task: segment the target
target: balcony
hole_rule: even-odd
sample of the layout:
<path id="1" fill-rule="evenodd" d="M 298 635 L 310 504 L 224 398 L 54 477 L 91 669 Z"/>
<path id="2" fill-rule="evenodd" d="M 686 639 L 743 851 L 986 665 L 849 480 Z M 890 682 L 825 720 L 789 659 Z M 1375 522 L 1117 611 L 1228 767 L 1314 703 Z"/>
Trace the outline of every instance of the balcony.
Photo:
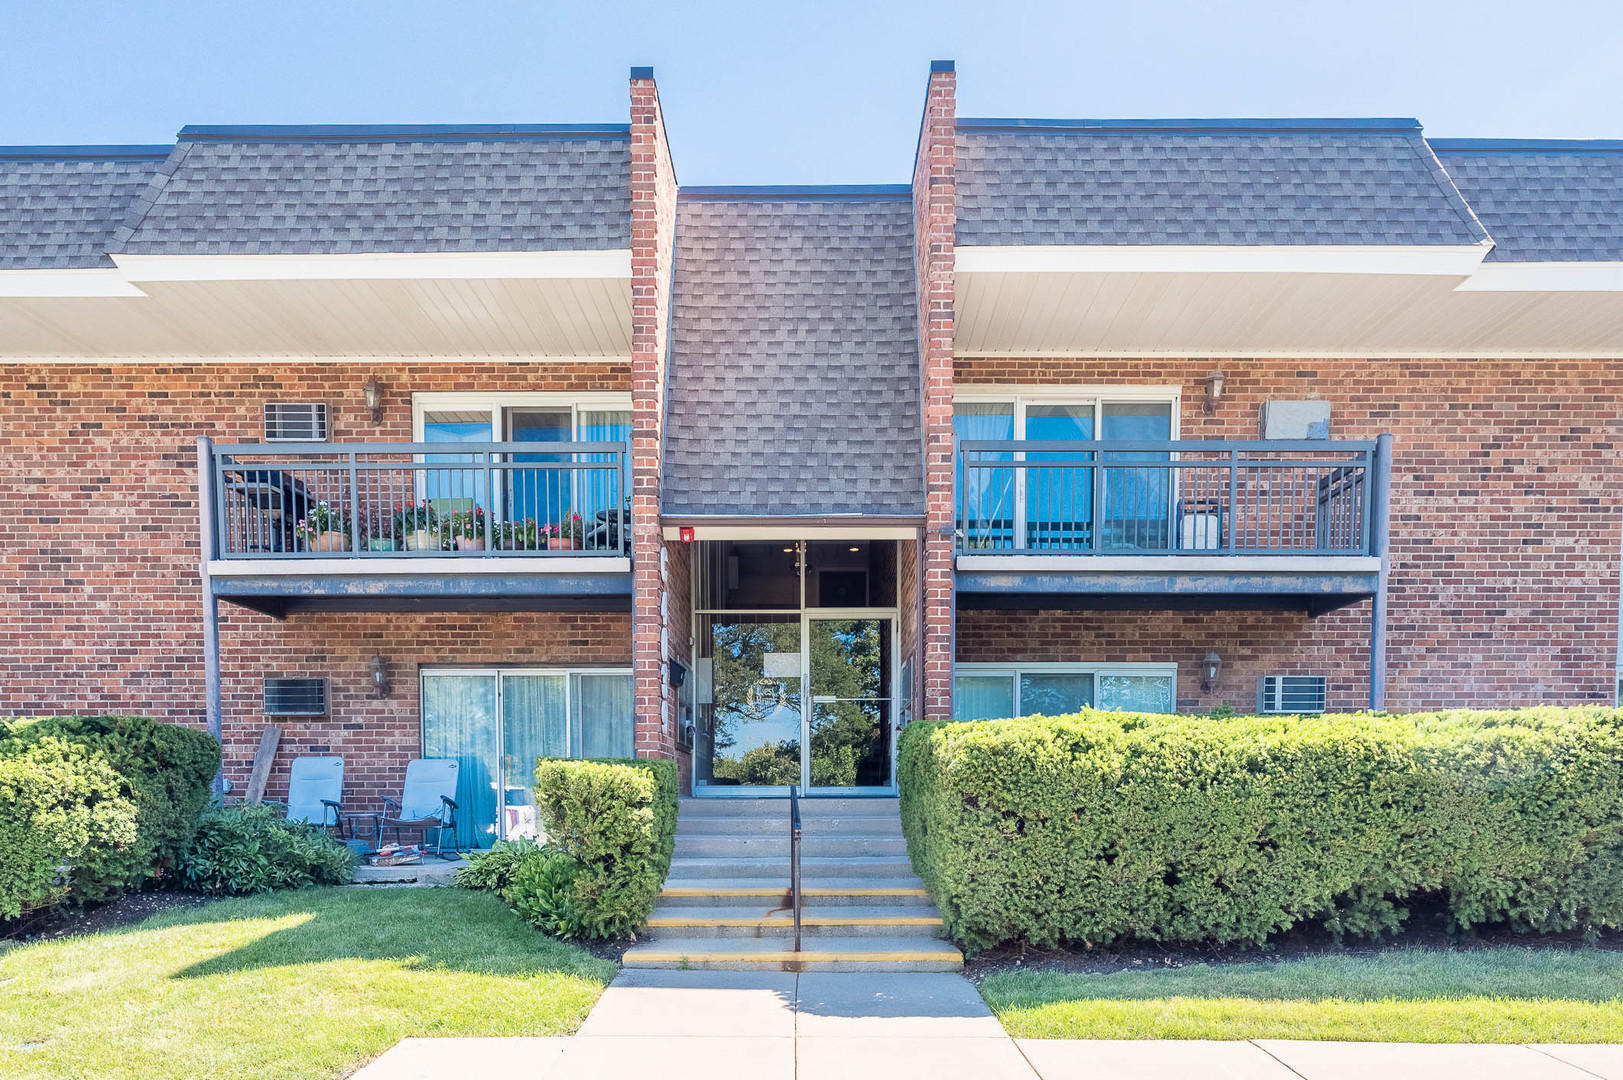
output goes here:
<path id="1" fill-rule="evenodd" d="M 279 617 L 297 611 L 630 610 L 629 447 L 619 442 L 215 444 L 199 439 L 199 480 L 204 576 L 214 597 Z"/>
<path id="2" fill-rule="evenodd" d="M 963 441 L 959 443 L 956 554 L 959 601 L 966 606 L 1108 608 L 1294 608 L 1315 614 L 1377 595 L 1386 535 L 1391 438 L 1384 435 L 1373 441 L 1181 441 L 1157 442 L 1036 441 Z"/>

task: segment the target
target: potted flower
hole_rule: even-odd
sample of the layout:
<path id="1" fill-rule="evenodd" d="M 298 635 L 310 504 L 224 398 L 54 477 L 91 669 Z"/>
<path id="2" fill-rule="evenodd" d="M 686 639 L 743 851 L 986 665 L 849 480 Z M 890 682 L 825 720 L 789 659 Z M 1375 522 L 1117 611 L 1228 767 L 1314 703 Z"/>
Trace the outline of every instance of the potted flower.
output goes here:
<path id="1" fill-rule="evenodd" d="M 556 550 L 573 550 L 579 548 L 583 539 L 583 525 L 579 513 L 570 512 L 561 522 L 549 526 L 548 548 Z"/>
<path id="2" fill-rule="evenodd" d="M 454 511 L 449 518 L 449 532 L 457 550 L 481 550 L 485 549 L 487 536 L 485 511 L 476 505 L 470 509 Z"/>
<path id="3" fill-rule="evenodd" d="M 375 552 L 394 552 L 397 547 L 394 520 L 384 512 L 374 509 L 367 514 L 362 523 L 362 534 L 367 551 Z"/>
<path id="4" fill-rule="evenodd" d="M 296 522 L 295 534 L 306 551 L 319 552 L 344 551 L 349 547 L 348 524 L 342 515 L 325 501 L 321 501 Z"/>
<path id="5" fill-rule="evenodd" d="M 504 550 L 533 551 L 542 549 L 543 545 L 540 532 L 535 518 L 527 518 L 521 522 L 504 522 L 497 526 L 500 547 Z"/>
<path id="6" fill-rule="evenodd" d="M 398 504 L 394 518 L 394 533 L 401 537 L 405 550 L 438 550 L 440 545 L 438 514 L 427 500 L 412 504 Z"/>

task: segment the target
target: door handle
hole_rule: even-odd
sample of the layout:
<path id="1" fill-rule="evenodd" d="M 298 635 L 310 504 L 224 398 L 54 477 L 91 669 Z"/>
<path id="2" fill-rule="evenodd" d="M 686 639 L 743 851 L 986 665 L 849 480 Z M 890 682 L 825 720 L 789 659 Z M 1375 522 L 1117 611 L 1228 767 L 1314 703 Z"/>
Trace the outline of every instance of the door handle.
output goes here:
<path id="1" fill-rule="evenodd" d="M 813 698 L 813 704 L 827 704 L 836 703 L 840 700 L 837 696 L 831 695 L 815 695 Z"/>

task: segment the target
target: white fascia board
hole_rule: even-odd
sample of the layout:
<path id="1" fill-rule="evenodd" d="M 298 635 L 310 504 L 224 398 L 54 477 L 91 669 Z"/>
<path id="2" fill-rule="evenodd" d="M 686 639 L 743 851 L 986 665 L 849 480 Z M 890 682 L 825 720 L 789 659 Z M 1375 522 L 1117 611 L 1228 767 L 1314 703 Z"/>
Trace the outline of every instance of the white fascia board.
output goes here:
<path id="1" fill-rule="evenodd" d="M 193 281 L 499 279 L 630 279 L 632 254 L 629 249 L 597 251 L 423 253 L 380 253 L 325 255 L 166 255 L 116 254 L 111 256 L 127 280 L 135 282 L 188 282 Z"/>
<path id="2" fill-rule="evenodd" d="M 1459 292 L 1623 292 L 1623 262 L 1598 262 L 1485 263 L 1454 289 Z"/>
<path id="3" fill-rule="evenodd" d="M 1468 276 L 1477 270 L 1492 244 L 1472 245 L 1386 246 L 1227 246 L 1205 245 L 1022 246 L 962 246 L 955 248 L 955 268 L 958 273 L 1225 273 L 1290 274 L 1297 273 Z"/>
<path id="4" fill-rule="evenodd" d="M 69 298 L 144 297 L 145 293 L 127 280 L 117 268 L 84 268 L 80 269 L 14 269 L 0 270 L 0 298 Z"/>

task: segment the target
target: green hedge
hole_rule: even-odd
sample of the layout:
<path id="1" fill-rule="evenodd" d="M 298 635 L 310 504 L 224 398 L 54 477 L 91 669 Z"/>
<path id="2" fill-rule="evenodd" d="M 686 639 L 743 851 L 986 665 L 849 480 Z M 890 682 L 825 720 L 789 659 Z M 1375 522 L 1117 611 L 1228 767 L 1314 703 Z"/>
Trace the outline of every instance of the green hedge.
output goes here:
<path id="1" fill-rule="evenodd" d="M 204 811 L 192 840 L 180 854 L 179 874 L 189 887 L 204 891 L 231 894 L 252 894 L 306 886 L 346 884 L 352 879 L 356 856 L 348 847 L 330 838 L 324 829 L 299 821 L 286 820 L 286 805 L 269 803 L 214 806 Z"/>
<path id="2" fill-rule="evenodd" d="M 536 771 L 536 802 L 548 852 L 566 855 L 577 864 L 567 883 L 579 937 L 600 938 L 620 937 L 642 926 L 651 912 L 670 866 L 677 818 L 677 773 L 674 761 L 640 759 L 540 759 Z M 532 898 L 514 892 L 529 885 L 555 893 L 565 877 L 556 866 L 545 874 L 516 875 L 505 892 L 519 909 Z M 545 906 L 554 932 L 558 932 L 557 904 L 549 899 Z"/>
<path id="3" fill-rule="evenodd" d="M 1257 942 L 1301 922 L 1321 922 L 1333 932 L 1371 937 L 1396 928 L 1419 897 L 1440 898 L 1458 930 L 1495 922 L 1530 931 L 1598 930 L 1623 925 L 1623 713 L 1599 707 L 1393 716 L 1251 717 L 1225 718 L 1103 714 L 911 725 L 900 742 L 899 769 L 903 822 L 911 857 L 955 938 L 974 949 L 1017 940 L 1044 947 L 1068 941 Z"/>
<path id="4" fill-rule="evenodd" d="M 99 716 L 0 720 L 0 917 L 12 918 L 58 904 L 106 899 L 172 868 L 182 847 L 190 840 L 221 758 L 218 743 L 206 733 L 141 717 Z"/>

